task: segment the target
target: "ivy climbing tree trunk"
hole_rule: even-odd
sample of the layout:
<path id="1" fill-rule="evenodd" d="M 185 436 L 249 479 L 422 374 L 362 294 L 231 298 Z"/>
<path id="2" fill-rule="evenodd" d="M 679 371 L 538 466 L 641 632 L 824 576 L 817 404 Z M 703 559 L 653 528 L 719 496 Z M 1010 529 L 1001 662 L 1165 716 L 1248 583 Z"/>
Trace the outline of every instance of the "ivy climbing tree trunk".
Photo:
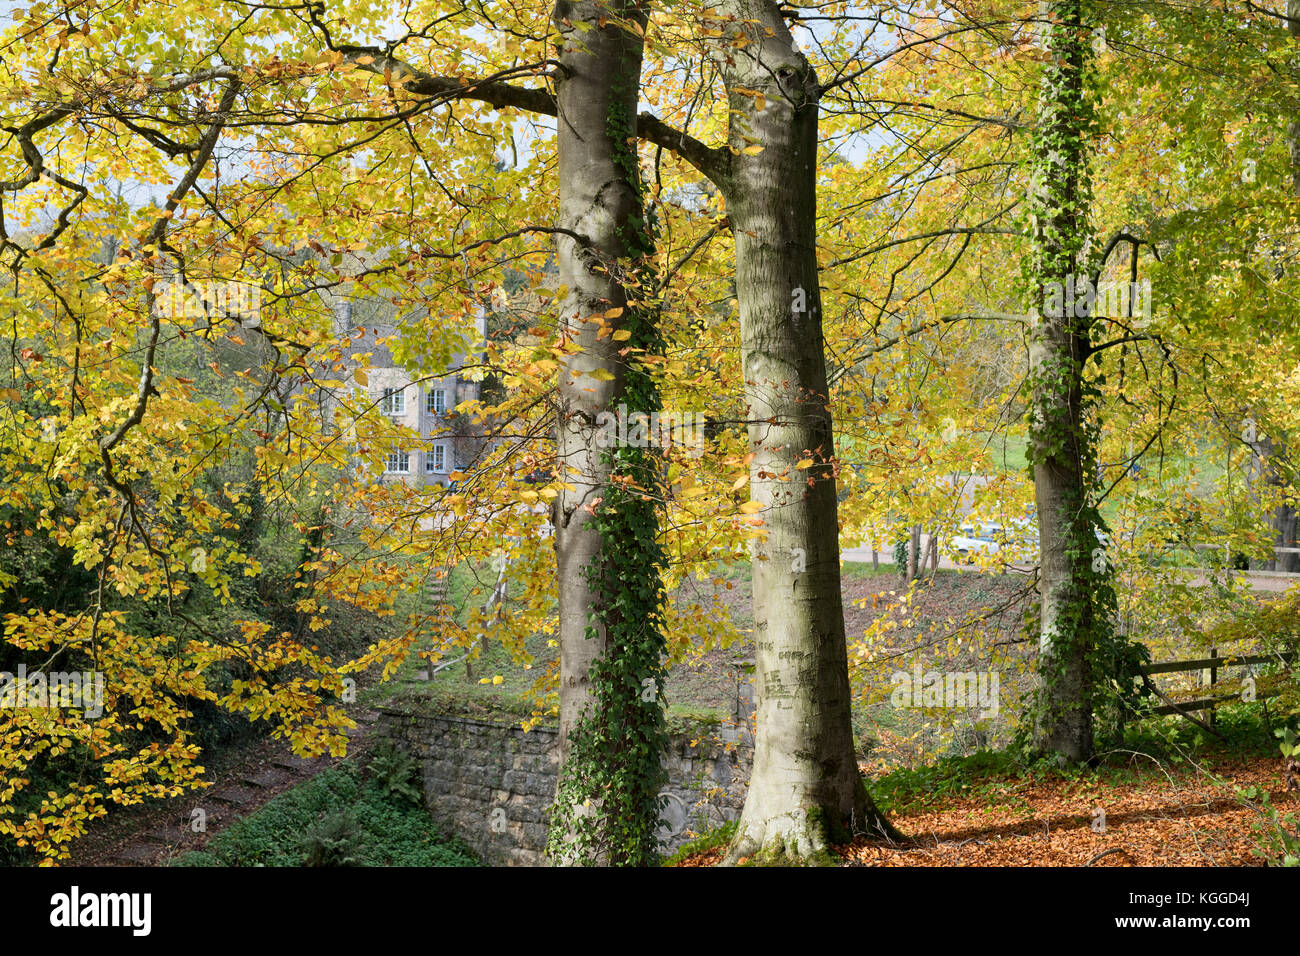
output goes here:
<path id="1" fill-rule="evenodd" d="M 1030 353 L 1032 396 L 1030 443 L 1041 544 L 1040 582 L 1041 617 L 1037 730 L 1039 748 L 1072 762 L 1090 760 L 1094 751 L 1093 706 L 1099 632 L 1107 626 L 1108 561 L 1097 537 L 1099 521 L 1092 494 L 1096 471 L 1095 435 L 1087 413 L 1092 392 L 1084 373 L 1090 351 L 1092 316 L 1081 291 L 1088 270 L 1090 182 L 1088 163 L 1094 111 L 1090 88 L 1092 15 L 1086 0 L 1052 0 L 1039 6 L 1046 21 L 1046 57 L 1034 140 L 1030 203 L 1034 244 L 1030 290 L 1037 297 Z"/>
<path id="2" fill-rule="evenodd" d="M 751 498 L 762 505 L 765 537 L 755 543 L 753 578 L 757 695 L 755 756 L 746 800 L 728 862 L 756 854 L 782 859 L 818 858 L 831 841 L 867 829 L 893 833 L 870 801 L 858 769 L 851 728 L 851 700 L 841 596 L 833 433 L 828 401 L 816 243 L 816 185 L 819 88 L 815 72 L 796 46 L 775 1 L 726 0 L 717 6 L 723 37 L 716 54 L 729 93 L 731 161 L 720 182 L 736 237 L 736 269 L 751 462 Z"/>
<path id="3" fill-rule="evenodd" d="M 1277 491 L 1291 484 L 1288 465 L 1288 442 L 1283 438 L 1275 442 L 1271 437 L 1266 437 L 1251 446 L 1258 457 L 1258 473 L 1264 482 Z M 1275 506 L 1270 521 L 1273 529 L 1276 546 L 1280 548 L 1293 548 L 1297 546 L 1297 510 L 1293 501 L 1283 501 Z M 1287 142 L 1292 178 L 1292 197 L 1300 201 L 1300 118 L 1288 123 Z M 1275 554 L 1261 565 L 1262 570 L 1295 572 L 1300 570 L 1300 555 L 1283 551 Z M 1293 40 L 1300 40 L 1300 0 L 1287 0 L 1286 11 L 1288 31 Z M 1293 74 L 1300 75 L 1300 56 L 1291 63 Z"/>
<path id="4" fill-rule="evenodd" d="M 599 447 L 596 417 L 625 403 L 635 412 L 657 412 L 660 402 L 652 379 L 630 354 L 660 352 L 655 309 L 644 293 L 650 286 L 645 268 L 654 247 L 645 213 L 635 147 L 636 113 L 647 11 L 636 2 L 560 2 L 553 8 L 560 68 L 556 91 L 560 196 L 559 226 L 584 239 L 562 234 L 558 239 L 560 282 L 568 291 L 561 308 L 562 335 L 573 350 L 560 373 L 556 454 L 563 484 L 555 503 L 561 665 L 560 714 L 562 770 L 550 831 L 550 856 L 558 863 L 648 864 L 656 860 L 662 756 L 666 743 L 662 706 L 664 648 L 658 531 L 660 456 L 656 449 Z"/>

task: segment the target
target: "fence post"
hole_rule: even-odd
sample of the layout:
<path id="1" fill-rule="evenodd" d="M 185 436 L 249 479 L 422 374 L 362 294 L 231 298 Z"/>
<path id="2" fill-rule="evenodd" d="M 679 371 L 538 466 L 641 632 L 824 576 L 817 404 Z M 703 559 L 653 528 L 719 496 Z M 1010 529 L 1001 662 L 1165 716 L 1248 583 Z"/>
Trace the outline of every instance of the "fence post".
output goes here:
<path id="1" fill-rule="evenodd" d="M 1212 664 L 1210 670 L 1210 679 L 1211 697 L 1213 694 L 1213 688 L 1217 681 L 1217 676 L 1218 668 Z M 1211 727 L 1216 727 L 1217 706 L 1211 704 L 1209 722 Z M 1217 650 L 1217 646 L 1211 648 L 1210 655 L 1211 659 L 1217 659 L 1218 655 Z"/>

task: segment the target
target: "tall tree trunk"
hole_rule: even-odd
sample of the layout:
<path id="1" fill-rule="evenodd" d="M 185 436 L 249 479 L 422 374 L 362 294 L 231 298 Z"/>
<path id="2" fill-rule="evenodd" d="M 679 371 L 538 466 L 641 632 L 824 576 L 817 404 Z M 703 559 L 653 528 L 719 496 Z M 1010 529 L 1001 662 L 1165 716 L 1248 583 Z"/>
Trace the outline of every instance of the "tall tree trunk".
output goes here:
<path id="1" fill-rule="evenodd" d="M 562 234 L 558 239 L 559 282 L 569 290 L 561 308 L 562 333 L 579 347 L 560 372 L 557 436 L 558 468 L 573 491 L 561 487 L 554 503 L 559 600 L 561 796 L 551 838 L 562 862 L 641 862 L 656 849 L 652 840 L 621 849 L 612 831 L 652 833 L 657 823 L 661 751 L 656 734 L 662 730 L 662 662 L 658 650 L 631 675 L 598 689 L 594 682 L 603 657 L 616 658 L 648 633 L 662 645 L 661 619 L 655 608 L 641 609 L 662 599 L 655 504 L 650 496 L 630 496 L 612 487 L 611 472 L 625 469 L 624 453 L 599 446 L 596 416 L 627 402 L 634 411 L 657 411 L 657 397 L 631 361 L 618 353 L 631 347 L 655 349 L 642 336 L 648 325 L 637 279 L 647 257 L 647 235 L 634 136 L 647 10 L 634 0 L 612 0 L 606 3 L 559 0 L 554 9 L 560 67 L 557 88 L 560 205 L 558 225 L 584 237 L 583 242 Z M 575 766 L 576 735 L 586 726 L 585 740 L 598 738 L 612 723 L 629 729 L 608 742 L 603 761 L 586 752 Z M 633 517 L 638 533 L 615 548 L 600 529 L 617 499 L 622 521 Z M 583 816 L 585 803 L 604 806 L 594 848 L 576 835 L 585 825 L 565 813 Z M 602 322 L 632 331 L 633 339 L 617 341 L 609 334 L 598 337 Z M 631 791 L 610 786 L 608 777 L 619 773 Z M 632 592 L 639 601 L 632 621 L 627 610 Z M 610 808 L 636 819 L 608 820 Z M 647 699 L 643 679 L 650 678 L 656 692 Z M 646 582 L 633 590 L 626 581 Z M 648 536 L 649 546 L 635 550 Z"/>
<path id="2" fill-rule="evenodd" d="M 1089 100 L 1085 71 L 1089 69 L 1091 28 L 1084 0 L 1051 0 L 1040 5 L 1041 15 L 1048 19 L 1043 84 L 1040 97 L 1030 201 L 1034 219 L 1034 272 L 1038 297 L 1030 354 L 1030 379 L 1033 387 L 1030 438 L 1041 546 L 1040 596 L 1041 604 L 1038 737 L 1039 748 L 1074 762 L 1090 759 L 1094 749 L 1089 651 L 1096 619 L 1092 582 L 1096 547 L 1095 514 L 1087 497 L 1097 461 L 1085 418 L 1084 365 L 1090 350 L 1091 317 L 1085 304 L 1072 301 L 1077 279 L 1087 275 L 1089 180 L 1088 170 Z"/>
<path id="3" fill-rule="evenodd" d="M 718 57 L 728 91 L 732 161 L 721 185 L 736 238 L 736 268 L 750 444 L 752 498 L 764 505 L 765 537 L 754 546 L 753 595 L 757 668 L 756 742 L 753 769 L 737 836 L 727 861 L 755 854 L 790 860 L 819 856 L 831 842 L 857 830 L 888 828 L 871 802 L 858 770 L 851 728 L 851 701 L 841 594 L 832 422 L 828 402 L 816 244 L 816 180 L 819 85 L 813 69 L 798 49 L 773 0 L 725 0 L 718 6 L 724 35 Z"/>
<path id="4" fill-rule="evenodd" d="M 1256 444 L 1255 449 L 1260 455 L 1259 474 L 1264 481 L 1275 488 L 1284 488 L 1292 483 L 1287 478 L 1287 469 L 1281 465 L 1287 457 L 1287 441 L 1283 437 L 1276 444 L 1270 439 Z M 1273 528 L 1276 546 L 1280 548 L 1293 548 L 1297 546 L 1297 512 L 1293 502 L 1282 502 L 1275 506 L 1270 522 Z M 1300 200 L 1300 119 L 1288 123 L 1287 142 L 1291 167 L 1293 196 Z M 1300 555 L 1281 551 L 1262 564 L 1263 570 L 1300 572 Z M 1300 39 L 1300 0 L 1288 0 L 1286 7 L 1289 32 L 1292 38 Z M 1300 74 L 1300 60 L 1292 64 L 1293 71 Z"/>
<path id="5" fill-rule="evenodd" d="M 553 15 L 564 43 L 559 53 L 564 78 L 557 84 L 560 205 L 557 225 L 587 238 L 585 247 L 565 234 L 557 236 L 559 283 L 569 291 L 559 310 L 563 333 L 579 346 L 561 373 L 558 390 L 557 469 L 574 491 L 561 487 L 554 502 L 558 574 L 559 634 L 561 664 L 560 733 L 561 755 L 567 755 L 567 734 L 590 700 L 590 669 L 600 650 L 599 642 L 586 640 L 588 617 L 599 598 L 590 587 L 584 570 L 598 559 L 602 542 L 587 506 L 605 493 L 610 471 L 597 444 L 596 414 L 619 404 L 625 389 L 625 368 L 610 337 L 598 339 L 599 325 L 589 319 L 626 304 L 627 293 L 613 272 L 592 266 L 629 256 L 620 228 L 632 216 L 641 214 L 641 199 L 616 164 L 606 131 L 615 75 L 620 71 L 635 80 L 621 91 L 622 107 L 635 109 L 641 58 L 640 43 L 613 24 L 600 29 L 594 22 L 603 10 L 596 4 L 559 1 Z M 613 377 L 603 381 L 588 374 L 599 369 Z M 585 34 L 562 23 L 592 25 Z"/>

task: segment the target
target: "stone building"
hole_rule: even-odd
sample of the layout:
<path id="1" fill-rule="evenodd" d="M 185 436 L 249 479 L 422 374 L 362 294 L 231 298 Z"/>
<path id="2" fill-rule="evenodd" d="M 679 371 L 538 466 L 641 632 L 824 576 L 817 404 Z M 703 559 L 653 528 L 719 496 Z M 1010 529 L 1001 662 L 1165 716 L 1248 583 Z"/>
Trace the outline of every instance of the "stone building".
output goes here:
<path id="1" fill-rule="evenodd" d="M 457 404 L 480 398 L 480 384 L 465 375 L 468 366 L 481 364 L 486 330 L 485 314 L 480 313 L 476 321 L 478 339 L 469 352 L 456 354 L 446 368 L 426 369 L 414 374 L 398 364 L 383 341 L 397 332 L 393 321 L 368 317 L 362 322 L 354 318 L 355 303 L 344 299 L 335 305 L 341 331 L 357 329 L 350 351 L 354 354 L 371 353 L 367 386 L 376 410 L 419 435 L 386 453 L 383 481 L 450 486 L 452 472 L 468 470 L 483 451 L 482 425 L 473 425 L 470 416 L 457 413 Z"/>

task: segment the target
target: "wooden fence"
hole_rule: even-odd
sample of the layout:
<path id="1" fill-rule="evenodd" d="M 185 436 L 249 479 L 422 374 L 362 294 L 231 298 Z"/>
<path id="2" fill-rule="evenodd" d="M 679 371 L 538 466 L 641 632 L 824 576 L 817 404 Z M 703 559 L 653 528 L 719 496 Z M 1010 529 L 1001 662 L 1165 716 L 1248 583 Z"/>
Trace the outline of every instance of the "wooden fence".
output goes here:
<path id="1" fill-rule="evenodd" d="M 1173 701 L 1156 687 L 1149 679 L 1155 675 L 1197 671 L 1208 671 L 1208 677 L 1204 685 L 1210 692 L 1219 684 L 1219 670 L 1269 663 L 1290 662 L 1296 657 L 1293 653 L 1266 655 L 1241 655 L 1219 656 L 1216 649 L 1212 649 L 1210 658 L 1150 664 L 1141 668 L 1145 685 L 1167 704 L 1152 710 L 1155 715 L 1178 714 L 1189 718 L 1192 711 L 1211 710 L 1210 723 L 1214 724 L 1214 708 L 1221 703 L 1241 699 L 1240 692 L 1214 694 L 1187 701 Z M 1279 690 L 1256 692 L 1254 699 L 1259 700 L 1278 695 Z"/>

